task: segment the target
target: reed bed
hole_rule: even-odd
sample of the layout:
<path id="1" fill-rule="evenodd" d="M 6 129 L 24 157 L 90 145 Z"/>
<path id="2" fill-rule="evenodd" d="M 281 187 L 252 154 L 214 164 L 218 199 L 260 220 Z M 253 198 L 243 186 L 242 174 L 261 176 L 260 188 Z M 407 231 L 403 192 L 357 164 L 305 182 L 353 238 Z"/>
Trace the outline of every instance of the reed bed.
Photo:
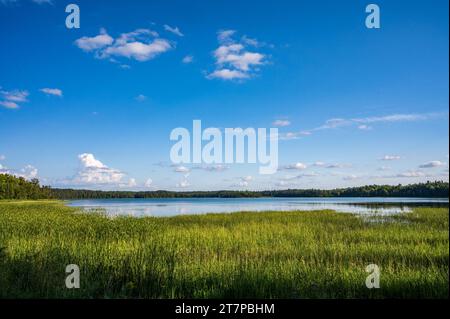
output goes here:
<path id="1" fill-rule="evenodd" d="M 449 270 L 449 211 L 445 208 L 418 208 L 411 212 L 389 218 L 361 218 L 355 215 L 330 211 L 292 212 L 273 212 L 194 215 L 171 217 L 108 217 L 101 213 L 85 213 L 75 208 L 68 207 L 59 201 L 0 201 L 0 297 L 5 298 L 448 298 Z M 77 264 L 80 268 L 80 289 L 67 289 L 65 285 L 67 264 Z M 377 264 L 381 272 L 379 289 L 368 289 L 365 284 L 367 264 Z"/>

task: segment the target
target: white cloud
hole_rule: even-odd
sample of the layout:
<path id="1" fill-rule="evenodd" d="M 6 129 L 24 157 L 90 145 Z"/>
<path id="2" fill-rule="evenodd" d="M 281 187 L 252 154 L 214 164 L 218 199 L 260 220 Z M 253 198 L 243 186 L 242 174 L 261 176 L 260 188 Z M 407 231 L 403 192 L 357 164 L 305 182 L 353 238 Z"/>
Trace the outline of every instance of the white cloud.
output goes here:
<path id="1" fill-rule="evenodd" d="M 172 27 L 166 24 L 165 23 L 164 28 L 165 30 L 174 34 L 178 36 L 183 37 L 184 35 L 179 29 L 178 27 Z"/>
<path id="2" fill-rule="evenodd" d="M 219 42 L 220 43 L 224 43 L 230 41 L 232 41 L 231 38 L 236 32 L 235 30 L 221 30 L 219 31 L 218 32 L 217 38 Z"/>
<path id="3" fill-rule="evenodd" d="M 144 186 L 148 188 L 154 187 L 153 186 L 153 180 L 150 178 L 148 178 L 145 183 Z"/>
<path id="4" fill-rule="evenodd" d="M 38 169 L 31 165 L 26 165 L 25 168 L 21 169 L 21 174 L 19 175 L 23 177 L 26 179 L 30 179 L 37 178 L 38 174 Z"/>
<path id="5" fill-rule="evenodd" d="M 191 185 L 188 180 L 189 174 L 188 172 L 187 174 L 185 174 L 180 182 L 176 184 L 176 187 L 181 188 L 186 188 L 190 186 Z"/>
<path id="6" fill-rule="evenodd" d="M 12 109 L 16 109 L 20 107 L 19 106 L 17 103 L 9 101 L 0 101 L 0 105 L 6 108 Z"/>
<path id="7" fill-rule="evenodd" d="M 176 186 L 179 188 L 185 188 L 190 186 L 190 184 L 188 180 L 186 179 L 181 180 L 178 184 L 177 182 Z"/>
<path id="8" fill-rule="evenodd" d="M 190 169 L 184 166 L 183 166 L 179 165 L 181 166 L 176 166 L 174 169 L 175 172 L 182 173 L 189 173 L 190 171 Z"/>
<path id="9" fill-rule="evenodd" d="M 78 157 L 81 163 L 84 168 L 106 168 L 106 166 L 100 161 L 95 158 L 93 154 L 87 153 L 82 153 L 84 154 L 80 154 Z"/>
<path id="10" fill-rule="evenodd" d="M 239 178 L 240 182 L 236 185 L 235 186 L 243 187 L 247 187 L 249 184 L 253 179 L 253 177 L 249 175 L 250 176 L 244 176 Z"/>
<path id="11" fill-rule="evenodd" d="M 235 34 L 235 30 L 222 30 L 218 32 L 218 37 L 219 47 L 214 51 L 213 55 L 215 59 L 216 69 L 206 76 L 209 79 L 217 78 L 225 80 L 245 79 L 251 77 L 258 70 L 257 67 L 265 63 L 266 55 L 259 52 L 249 52 L 246 47 L 250 45 L 248 39 L 248 38 L 241 39 L 240 43 L 231 38 Z"/>
<path id="12" fill-rule="evenodd" d="M 0 105 L 6 108 L 12 109 L 16 109 L 20 107 L 19 103 L 25 102 L 29 102 L 27 98 L 29 95 L 28 91 L 24 90 L 14 90 L 12 91 L 0 90 L 0 96 L 4 99 L 1 101 L 0 99 Z"/>
<path id="13" fill-rule="evenodd" d="M 278 135 L 278 139 L 281 140 L 295 140 L 305 136 L 308 136 L 312 134 L 310 131 L 300 131 L 298 132 L 293 132 L 279 133 Z"/>
<path id="14" fill-rule="evenodd" d="M 135 97 L 135 100 L 139 102 L 143 102 L 148 99 L 147 98 L 145 95 L 141 94 L 139 94 L 139 95 Z"/>
<path id="15" fill-rule="evenodd" d="M 7 167 L 3 166 L 0 163 L 0 174 L 6 174 L 13 175 L 17 177 L 21 177 L 26 179 L 28 180 L 39 177 L 38 176 L 38 169 L 31 165 L 27 165 L 23 168 L 19 170 L 8 169 Z"/>
<path id="16" fill-rule="evenodd" d="M 222 164 L 216 164 L 214 165 L 205 165 L 194 167 L 196 169 L 201 169 L 210 172 L 222 172 L 228 169 L 229 169 L 229 167 Z"/>
<path id="17" fill-rule="evenodd" d="M 280 127 L 285 127 L 290 125 L 292 123 L 288 120 L 284 120 L 278 119 L 279 120 L 275 120 L 272 124 L 273 126 Z"/>
<path id="18" fill-rule="evenodd" d="M 349 164 L 343 164 L 339 163 L 335 163 L 333 164 L 329 164 L 324 167 L 331 169 L 338 168 L 346 168 L 352 166 Z"/>
<path id="19" fill-rule="evenodd" d="M 221 46 L 215 50 L 214 55 L 216 59 L 216 63 L 220 66 L 228 64 L 235 68 L 245 72 L 249 71 L 250 66 L 263 64 L 264 55 L 263 54 L 245 51 L 243 51 L 244 47 L 242 44 L 230 44 Z"/>
<path id="20" fill-rule="evenodd" d="M 359 123 L 365 123 L 388 122 L 406 122 L 415 121 L 426 120 L 432 117 L 436 116 L 436 114 L 428 113 L 430 114 L 396 114 L 377 117 L 373 117 L 359 118 L 352 119 L 352 121 Z"/>
<path id="21" fill-rule="evenodd" d="M 192 63 L 194 58 L 193 57 L 192 55 L 188 55 L 186 56 L 182 59 L 183 64 L 184 63 L 187 64 Z"/>
<path id="22" fill-rule="evenodd" d="M 445 163 L 437 160 L 433 161 L 431 161 L 423 164 L 418 167 L 420 168 L 433 168 L 440 167 L 445 165 Z"/>
<path id="23" fill-rule="evenodd" d="M 137 41 L 146 42 L 150 40 L 151 38 L 155 38 L 160 37 L 158 33 L 152 30 L 143 28 L 142 28 L 126 33 L 122 33 L 115 41 L 114 45 L 123 45 L 129 42 L 133 42 Z"/>
<path id="24" fill-rule="evenodd" d="M 284 169 L 289 169 L 302 170 L 307 168 L 307 165 L 303 163 L 298 162 L 296 163 L 284 166 Z"/>
<path id="25" fill-rule="evenodd" d="M 112 44 L 114 40 L 111 36 L 107 34 L 106 30 L 102 28 L 99 35 L 93 37 L 89 37 L 85 36 L 81 38 L 76 40 L 75 43 L 78 47 L 84 51 L 88 52 L 96 50 L 103 48 Z"/>
<path id="26" fill-rule="evenodd" d="M 130 178 L 128 182 L 125 186 L 128 187 L 133 188 L 131 187 L 136 187 L 137 185 L 137 183 L 135 179 L 134 178 Z"/>
<path id="27" fill-rule="evenodd" d="M 299 174 L 292 176 L 293 175 L 287 176 L 285 176 L 280 179 L 283 181 L 290 181 L 296 179 L 308 178 L 315 177 L 319 176 L 320 175 L 315 172 L 307 172 Z"/>
<path id="28" fill-rule="evenodd" d="M 77 156 L 80 162 L 80 169 L 74 177 L 63 183 L 68 184 L 94 186 L 103 186 L 108 185 L 122 187 L 133 187 L 136 185 L 136 181 L 132 178 L 127 178 L 126 174 L 119 170 L 109 167 L 96 158 L 92 153 L 84 153 Z"/>
<path id="29" fill-rule="evenodd" d="M 6 100 L 16 102 L 26 102 L 28 101 L 27 98 L 29 94 L 28 91 L 24 90 L 20 90 L 6 91 L 2 90 L 0 93 L 3 97 Z"/>
<path id="30" fill-rule="evenodd" d="M 48 95 L 52 95 L 62 97 L 63 95 L 63 94 L 62 90 L 55 88 L 44 88 L 40 89 L 40 91 Z"/>
<path id="31" fill-rule="evenodd" d="M 123 57 L 141 62 L 149 60 L 173 48 L 172 44 L 168 40 L 161 38 L 156 38 L 159 36 L 157 32 L 147 29 L 137 29 L 131 32 L 121 34 L 118 38 L 115 39 L 108 35 L 104 29 L 101 29 L 100 34 L 94 37 L 83 37 L 75 41 L 75 44 L 81 49 L 87 52 L 94 51 L 96 57 L 101 59 L 108 58 L 113 62 L 118 62 L 112 57 Z"/>
<path id="32" fill-rule="evenodd" d="M 399 160 L 401 159 L 401 156 L 395 155 L 384 155 L 380 160 L 386 161 L 390 161 Z"/>
<path id="33" fill-rule="evenodd" d="M 313 162 L 313 166 L 320 167 L 322 167 L 326 165 L 326 164 L 325 162 L 317 161 L 314 163 Z"/>
<path id="34" fill-rule="evenodd" d="M 363 130 L 370 130 L 373 128 L 365 124 L 360 124 L 362 125 L 358 125 L 358 129 Z"/>
<path id="35" fill-rule="evenodd" d="M 243 72 L 235 70 L 225 69 L 219 69 L 221 70 L 216 70 L 207 76 L 208 79 L 214 79 L 216 78 L 226 80 L 240 79 L 244 79 L 249 77 L 249 75 Z"/>
<path id="36" fill-rule="evenodd" d="M 120 56 L 125 57 L 130 59 L 134 59 L 141 62 L 149 60 L 155 57 L 160 54 L 165 52 L 172 48 L 171 44 L 167 40 L 163 39 L 156 39 L 148 43 L 139 42 L 137 41 L 125 43 L 126 44 L 115 46 L 111 46 L 106 48 L 103 53 L 104 56 Z"/>
<path id="37" fill-rule="evenodd" d="M 247 37 L 245 34 L 242 38 L 242 42 L 243 42 L 248 45 L 257 47 L 263 45 L 260 42 L 255 39 Z"/>
<path id="38" fill-rule="evenodd" d="M 0 155 L 0 161 L 2 161 L 6 159 L 6 156 L 1 154 Z"/>
<path id="39" fill-rule="evenodd" d="M 294 132 L 282 133 L 278 135 L 279 140 L 294 140 L 298 139 L 302 136 L 312 135 L 312 133 L 317 131 L 335 129 L 343 127 L 355 127 L 361 130 L 371 130 L 374 128 L 367 124 L 382 123 L 411 122 L 430 120 L 444 117 L 445 115 L 448 117 L 448 113 L 426 113 L 424 114 L 396 114 L 381 116 L 358 118 L 352 118 L 348 119 L 342 118 L 334 118 L 326 120 L 324 124 L 309 130 L 304 130 L 300 132 Z"/>
<path id="40" fill-rule="evenodd" d="M 360 178 L 359 176 L 352 174 L 351 175 L 347 175 L 342 178 L 342 179 L 346 181 L 350 181 L 355 180 Z"/>
<path id="41" fill-rule="evenodd" d="M 422 172 L 418 171 L 407 171 L 409 172 L 400 173 L 396 175 L 396 177 L 405 178 L 422 177 L 426 176 L 426 174 Z"/>

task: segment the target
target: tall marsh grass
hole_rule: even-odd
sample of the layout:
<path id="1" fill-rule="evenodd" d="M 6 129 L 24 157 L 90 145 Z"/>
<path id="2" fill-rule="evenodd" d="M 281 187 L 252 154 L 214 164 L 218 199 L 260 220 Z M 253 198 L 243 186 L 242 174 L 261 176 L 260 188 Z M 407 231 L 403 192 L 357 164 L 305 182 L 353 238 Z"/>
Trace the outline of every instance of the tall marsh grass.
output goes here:
<path id="1" fill-rule="evenodd" d="M 384 220 L 366 220 L 350 214 L 335 213 L 331 211 L 242 213 L 181 216 L 166 218 L 147 217 L 143 218 L 125 217 L 109 218 L 99 213 L 84 213 L 55 201 L 0 202 L 0 297 L 5 298 L 221 298 L 225 297 L 284 298 L 447 298 L 449 279 L 449 211 L 442 208 L 418 208 L 412 212 Z M 67 289 L 65 285 L 65 267 L 69 264 L 78 264 L 81 272 L 81 289 Z M 365 287 L 366 265 L 376 263 L 381 269 L 381 289 L 369 289 Z"/>

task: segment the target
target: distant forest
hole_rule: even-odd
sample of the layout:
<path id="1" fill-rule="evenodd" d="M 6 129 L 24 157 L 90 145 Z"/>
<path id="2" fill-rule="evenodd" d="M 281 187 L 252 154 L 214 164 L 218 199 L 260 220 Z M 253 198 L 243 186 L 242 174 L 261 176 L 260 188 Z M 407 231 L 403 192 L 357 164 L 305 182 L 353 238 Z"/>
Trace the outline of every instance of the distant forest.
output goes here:
<path id="1" fill-rule="evenodd" d="M 200 191 L 178 192 L 160 190 L 154 191 L 110 191 L 51 188 L 47 186 L 40 186 L 39 181 L 35 179 L 28 181 L 21 177 L 17 177 L 6 174 L 0 174 L 0 199 L 101 199 L 124 198 L 200 198 L 204 197 L 213 198 L 232 198 L 255 197 L 422 197 L 445 198 L 449 198 L 449 182 L 439 181 L 407 185 L 370 185 L 358 187 L 333 189 L 329 190 L 311 189 L 298 189 L 255 191 Z"/>

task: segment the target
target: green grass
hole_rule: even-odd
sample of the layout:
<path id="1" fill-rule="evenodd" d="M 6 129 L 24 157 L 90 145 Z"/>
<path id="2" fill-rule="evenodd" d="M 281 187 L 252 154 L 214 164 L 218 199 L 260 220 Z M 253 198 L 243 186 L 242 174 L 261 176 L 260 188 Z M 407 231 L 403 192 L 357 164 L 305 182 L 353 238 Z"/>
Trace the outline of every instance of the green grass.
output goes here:
<path id="1" fill-rule="evenodd" d="M 215 214 L 164 218 L 106 217 L 100 214 L 86 214 L 55 201 L 15 202 L 0 201 L 0 297 L 5 298 L 218 298 L 228 297 L 283 298 L 447 298 L 449 290 L 449 209 L 418 208 L 414 212 L 393 217 L 388 220 L 375 218 L 368 220 L 349 214 L 336 213 L 331 211 Z M 67 289 L 65 285 L 65 267 L 69 264 L 78 264 L 81 271 L 81 289 Z M 381 289 L 367 289 L 365 285 L 365 267 L 371 263 L 377 264 L 381 271 Z"/>

